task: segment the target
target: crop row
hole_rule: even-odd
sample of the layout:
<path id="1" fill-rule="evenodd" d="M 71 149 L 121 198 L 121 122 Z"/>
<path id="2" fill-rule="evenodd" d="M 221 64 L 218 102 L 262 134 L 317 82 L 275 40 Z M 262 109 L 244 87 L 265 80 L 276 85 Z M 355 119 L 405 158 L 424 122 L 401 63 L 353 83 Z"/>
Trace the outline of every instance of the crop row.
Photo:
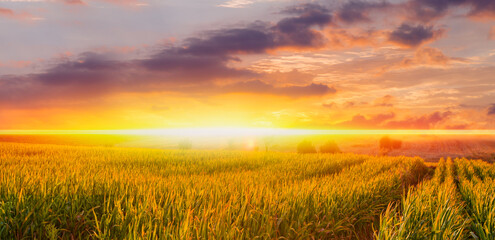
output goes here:
<path id="1" fill-rule="evenodd" d="M 380 228 L 376 235 L 377 239 L 389 240 L 408 239 L 474 239 L 491 240 L 495 239 L 495 186 L 493 165 L 480 161 L 461 159 L 449 159 L 445 160 L 441 159 L 435 171 L 433 178 L 420 184 L 416 188 L 411 188 L 400 204 L 391 205 L 383 215 L 380 222 Z"/>

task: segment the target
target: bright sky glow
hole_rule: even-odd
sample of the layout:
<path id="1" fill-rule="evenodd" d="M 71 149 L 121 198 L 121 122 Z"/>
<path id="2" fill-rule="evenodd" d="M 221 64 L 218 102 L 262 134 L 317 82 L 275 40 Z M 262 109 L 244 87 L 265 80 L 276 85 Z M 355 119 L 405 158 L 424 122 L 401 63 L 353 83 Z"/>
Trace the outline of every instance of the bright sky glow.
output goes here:
<path id="1" fill-rule="evenodd" d="M 104 134 L 127 135 L 171 136 L 188 137 L 236 137 L 259 136 L 284 136 L 307 135 L 392 135 L 396 134 L 401 135 L 495 135 L 495 130 L 319 130 L 297 129 L 265 128 L 232 128 L 191 128 L 169 129 L 113 130 L 1 130 L 0 134 Z"/>

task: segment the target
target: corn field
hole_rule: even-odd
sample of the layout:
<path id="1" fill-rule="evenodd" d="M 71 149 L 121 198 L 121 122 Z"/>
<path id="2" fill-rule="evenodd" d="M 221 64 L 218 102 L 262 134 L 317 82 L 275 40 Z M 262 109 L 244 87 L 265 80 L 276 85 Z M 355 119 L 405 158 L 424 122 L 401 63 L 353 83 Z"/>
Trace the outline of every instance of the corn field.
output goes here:
<path id="1" fill-rule="evenodd" d="M 0 143 L 0 239 L 463 239 L 467 238 L 494 239 L 495 169 L 492 165 L 477 161 L 442 159 L 433 173 L 420 158 L 398 157 L 384 157 L 350 154 L 309 154 L 227 151 L 162 150 L 102 147 L 65 146 L 10 143 Z"/>
<path id="2" fill-rule="evenodd" d="M 484 162 L 464 159 L 457 159 L 453 160 L 449 158 L 448 160 L 441 159 L 432 178 L 409 190 L 407 194 L 401 202 L 395 205 L 391 204 L 381 218 L 380 223 L 380 231 L 374 235 L 378 239 L 392 239 L 396 240 L 403 239 L 474 239 L 491 240 L 495 239 L 495 169 L 493 165 Z"/>

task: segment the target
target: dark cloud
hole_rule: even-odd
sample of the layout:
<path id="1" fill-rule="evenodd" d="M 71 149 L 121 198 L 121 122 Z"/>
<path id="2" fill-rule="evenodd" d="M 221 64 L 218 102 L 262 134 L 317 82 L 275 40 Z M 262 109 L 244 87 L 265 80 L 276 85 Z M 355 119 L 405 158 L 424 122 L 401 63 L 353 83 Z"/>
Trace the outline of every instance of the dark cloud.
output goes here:
<path id="1" fill-rule="evenodd" d="M 324 41 L 322 34 L 313 30 L 312 27 L 323 27 L 331 22 L 332 16 L 327 8 L 314 4 L 305 4 L 298 6 L 289 8 L 284 11 L 285 13 L 296 14 L 299 16 L 293 17 L 285 18 L 280 21 L 272 28 L 275 40 L 276 38 L 278 47 L 291 47 L 289 46 L 298 47 L 317 47 L 323 45 Z"/>
<path id="2" fill-rule="evenodd" d="M 325 43 L 324 36 L 314 27 L 323 27 L 331 22 L 332 17 L 328 9 L 316 4 L 304 4 L 285 9 L 282 13 L 293 15 L 282 19 L 274 24 L 258 22 L 242 27 L 223 29 L 205 32 L 198 37 L 186 39 L 181 45 L 165 47 L 145 59 L 117 60 L 113 55 L 90 52 L 82 54 L 76 59 L 59 63 L 42 73 L 23 76 L 0 76 L 1 94 L 0 101 L 11 101 L 47 100 L 81 97 L 91 97 L 116 92 L 165 91 L 180 91 L 184 89 L 194 89 L 191 85 L 203 86 L 202 91 L 230 91 L 266 93 L 296 97 L 334 93 L 335 89 L 322 84 L 293 85 L 278 87 L 259 81 L 245 81 L 260 76 L 251 70 L 232 67 L 231 63 L 239 62 L 238 54 L 258 54 L 281 48 L 311 48 L 320 47 Z M 216 85 L 223 81 L 234 83 L 223 88 Z M 0 9 L 0 14 L 12 14 L 8 11 Z M 70 3 L 79 3 L 79 1 L 66 1 Z"/>
<path id="3" fill-rule="evenodd" d="M 126 69 L 130 64 L 109 59 L 109 57 L 104 55 L 91 52 L 87 52 L 80 55 L 79 58 L 74 61 L 69 61 L 61 63 L 44 73 L 36 75 L 35 78 L 45 85 L 85 85 L 100 84 L 103 82 L 118 76 L 118 74 L 114 74 Z"/>
<path id="4" fill-rule="evenodd" d="M 323 27 L 331 22 L 331 15 L 327 9 L 319 5 L 313 4 L 305 4 L 284 10 L 282 13 L 298 15 L 297 16 L 284 18 L 277 23 L 273 25 L 261 22 L 257 22 L 242 28 L 221 29 L 204 33 L 202 37 L 190 38 L 186 40 L 182 46 L 178 47 L 165 49 L 144 63 L 151 68 L 155 69 L 159 69 L 160 61 L 165 60 L 164 68 L 167 69 L 172 63 L 167 59 L 172 58 L 178 58 L 181 60 L 190 61 L 203 65 L 199 57 L 211 57 L 208 61 L 215 60 L 219 62 L 223 62 L 235 59 L 230 55 L 237 54 L 249 54 L 264 53 L 269 50 L 286 47 L 319 47 L 323 42 L 323 35 L 312 28 L 315 27 Z"/>
<path id="5" fill-rule="evenodd" d="M 445 16 L 448 12 L 450 8 L 455 7 L 464 7 L 468 9 L 468 16 L 475 17 L 495 17 L 495 1 L 489 0 L 411 0 L 405 5 L 407 9 L 409 9 L 412 14 L 412 19 L 424 22 L 428 22 Z"/>
<path id="6" fill-rule="evenodd" d="M 289 47 L 298 48 L 304 48 L 321 47 L 324 43 L 324 37 L 320 32 L 313 30 L 313 27 L 323 26 L 329 24 L 331 20 L 331 16 L 328 10 L 320 5 L 310 4 L 305 4 L 296 7 L 288 8 L 282 12 L 286 14 L 295 14 L 298 16 L 284 18 L 277 23 L 273 25 L 267 23 L 257 22 L 242 28 L 238 28 L 222 29 L 213 31 L 205 32 L 202 37 L 190 38 L 186 40 L 182 46 L 166 48 L 147 59 L 140 62 L 141 65 L 150 70 L 161 71 L 172 71 L 183 70 L 186 72 L 197 72 L 199 76 L 203 77 L 208 73 L 221 75 L 225 77 L 232 77 L 233 75 L 240 74 L 238 70 L 227 67 L 228 62 L 239 61 L 235 56 L 237 54 L 254 54 L 265 53 L 270 50 Z"/>
<path id="7" fill-rule="evenodd" d="M 391 121 L 387 122 L 384 126 L 388 129 L 432 129 L 436 127 L 436 125 L 442 122 L 454 114 L 449 111 L 445 112 L 434 112 L 434 113 L 417 117 L 413 117 L 403 120 L 395 121 Z"/>
<path id="8" fill-rule="evenodd" d="M 389 41 L 393 42 L 402 46 L 411 47 L 416 47 L 421 45 L 428 41 L 433 40 L 442 34 L 444 30 L 436 30 L 431 26 L 416 25 L 412 25 L 405 23 L 403 23 L 396 29 L 389 34 Z"/>
<path id="9" fill-rule="evenodd" d="M 191 38 L 187 39 L 182 47 L 174 49 L 166 49 L 162 54 L 170 55 L 170 54 L 198 56 L 218 56 L 225 60 L 227 56 L 233 54 L 242 54 L 265 53 L 266 51 L 283 47 L 317 47 L 321 45 L 323 40 L 323 34 L 313 30 L 313 27 L 323 27 L 331 22 L 332 17 L 328 9 L 316 4 L 304 4 L 283 10 L 284 13 L 298 16 L 283 18 L 277 23 L 273 25 L 261 22 L 257 22 L 243 28 L 224 29 L 206 32 L 202 38 Z"/>
<path id="10" fill-rule="evenodd" d="M 463 4 L 467 0 L 411 0 L 406 6 L 413 19 L 424 22 L 429 22 L 435 19 L 445 16 L 450 6 L 458 5 Z"/>
<path id="11" fill-rule="evenodd" d="M 368 22 L 372 21 L 369 15 L 371 10 L 382 10 L 387 8 L 392 5 L 384 1 L 382 2 L 353 1 L 348 2 L 341 7 L 338 12 L 337 15 L 340 20 L 346 23 L 351 23 L 349 24 L 360 22 Z"/>
<path id="12" fill-rule="evenodd" d="M 493 104 L 492 104 L 489 106 L 487 114 L 490 115 L 495 115 L 495 103 Z"/>
<path id="13" fill-rule="evenodd" d="M 312 83 L 308 85 L 298 86 L 288 86 L 276 87 L 267 83 L 257 80 L 252 81 L 240 82 L 225 86 L 220 91 L 227 92 L 235 92 L 256 93 L 282 95 L 293 97 L 321 96 L 328 94 L 332 94 L 336 92 L 336 89 L 323 84 L 318 84 Z"/>
<path id="14" fill-rule="evenodd" d="M 231 58 L 227 55 L 200 55 L 179 51 L 175 49 L 168 49 L 147 59 L 134 61 L 134 63 L 138 66 L 145 68 L 146 70 L 159 72 L 163 77 L 167 76 L 167 78 L 162 78 L 162 81 L 173 81 L 200 82 L 209 81 L 213 79 L 226 78 L 234 78 L 244 76 L 255 76 L 256 74 L 248 70 L 238 69 L 227 66 Z"/>
<path id="15" fill-rule="evenodd" d="M 266 29 L 266 26 L 261 24 L 250 26 L 244 28 L 224 29 L 215 31 L 211 31 L 207 33 L 205 38 L 193 38 L 187 39 L 185 45 L 180 49 L 176 50 L 177 54 L 207 55 L 222 55 L 242 53 L 262 53 L 269 49 L 277 47 L 280 43 L 276 43 L 276 36 Z"/>
<path id="16" fill-rule="evenodd" d="M 467 0 L 468 3 L 471 4 L 472 8 L 469 14 L 470 16 L 479 17 L 484 17 L 495 18 L 495 1 L 491 0 Z"/>

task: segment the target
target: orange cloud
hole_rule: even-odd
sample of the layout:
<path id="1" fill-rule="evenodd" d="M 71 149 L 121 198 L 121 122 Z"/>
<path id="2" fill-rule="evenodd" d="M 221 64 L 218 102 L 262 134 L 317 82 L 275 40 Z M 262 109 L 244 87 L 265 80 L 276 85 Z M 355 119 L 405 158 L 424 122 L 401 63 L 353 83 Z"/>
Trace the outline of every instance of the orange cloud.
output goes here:
<path id="1" fill-rule="evenodd" d="M 446 122 L 449 118 L 453 116 L 453 113 L 449 111 L 443 112 L 436 111 L 430 114 L 421 115 L 417 116 L 408 116 L 403 119 L 396 119 L 396 114 L 392 112 L 387 114 L 380 114 L 367 117 L 360 114 L 356 115 L 350 120 L 341 122 L 334 125 L 334 127 L 342 128 L 361 129 L 435 129 L 442 128 L 441 124 Z"/>
<path id="2" fill-rule="evenodd" d="M 4 8 L 0 8 L 0 15 L 10 17 L 14 16 L 14 11 L 10 9 Z"/>
<path id="3" fill-rule="evenodd" d="M 65 5 L 66 4 L 73 5 L 87 5 L 86 3 L 81 0 L 64 0 Z"/>
<path id="4" fill-rule="evenodd" d="M 390 121 L 385 124 L 384 123 L 384 127 L 388 129 L 434 129 L 439 127 L 438 125 L 453 115 L 453 113 L 449 111 L 444 112 L 436 112 L 429 114 L 420 116 L 416 116 L 408 117 L 407 119 Z"/>
<path id="5" fill-rule="evenodd" d="M 395 113 L 390 113 L 386 114 L 380 114 L 369 117 L 365 117 L 365 116 L 359 114 L 354 116 L 351 120 L 341 122 L 335 125 L 335 126 L 340 128 L 363 129 L 376 129 L 381 128 L 382 124 L 387 121 L 392 119 L 395 118 Z"/>
<path id="6" fill-rule="evenodd" d="M 460 58 L 455 58 L 449 57 L 443 54 L 439 49 L 427 47 L 424 47 L 417 50 L 413 58 L 406 58 L 401 62 L 400 67 L 407 67 L 419 65 L 423 65 L 444 66 L 454 63 L 459 62 L 467 62 L 467 60 Z"/>
<path id="7" fill-rule="evenodd" d="M 390 107 L 394 106 L 394 103 L 396 99 L 394 96 L 389 95 L 385 95 L 384 97 L 378 98 L 373 101 L 373 105 L 376 106 L 386 107 Z"/>
<path id="8" fill-rule="evenodd" d="M 19 13 L 7 8 L 0 8 L 0 16 L 1 16 L 12 19 L 19 20 L 33 20 L 38 19 L 29 13 L 25 12 L 23 12 Z"/>

